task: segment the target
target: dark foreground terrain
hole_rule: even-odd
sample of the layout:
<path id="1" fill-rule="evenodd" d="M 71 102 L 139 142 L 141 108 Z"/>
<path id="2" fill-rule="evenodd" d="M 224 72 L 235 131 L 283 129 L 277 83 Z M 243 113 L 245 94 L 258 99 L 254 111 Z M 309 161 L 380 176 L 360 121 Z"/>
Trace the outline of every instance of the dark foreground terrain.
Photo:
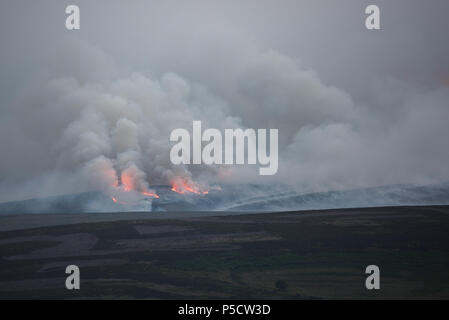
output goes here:
<path id="1" fill-rule="evenodd" d="M 212 298 L 258 299 L 363 298 L 449 298 L 449 206 L 428 206 L 333 210 L 217 216 L 203 215 L 189 216 L 162 214 L 141 214 L 126 213 L 126 221 L 116 215 L 109 221 L 99 214 L 94 219 L 84 220 L 78 215 L 20 215 L 0 218 L 0 299 L 29 298 L 61 298 L 68 299 L 91 298 L 187 299 Z M 381 272 L 381 289 L 369 291 L 365 288 L 365 267 L 372 264 L 379 265 Z M 65 287 L 65 267 L 71 264 L 79 266 L 81 273 L 81 289 L 68 291 Z"/>

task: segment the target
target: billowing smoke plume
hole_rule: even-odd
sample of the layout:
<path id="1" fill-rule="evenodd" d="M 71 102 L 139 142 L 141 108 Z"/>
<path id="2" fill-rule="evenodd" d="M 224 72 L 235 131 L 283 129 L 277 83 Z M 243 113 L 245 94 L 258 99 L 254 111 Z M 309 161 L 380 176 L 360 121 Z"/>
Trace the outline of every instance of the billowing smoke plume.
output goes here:
<path id="1" fill-rule="evenodd" d="M 435 46 L 435 64 L 424 68 L 414 50 L 404 59 L 401 51 L 394 46 L 396 42 L 425 44 L 424 38 L 410 39 L 393 33 L 415 34 L 408 30 L 396 30 L 387 20 L 384 25 L 394 36 L 379 40 L 379 35 L 372 34 L 373 47 L 368 50 L 355 31 L 336 44 L 334 37 L 310 39 L 304 28 L 294 28 L 295 42 L 291 30 L 261 29 L 269 19 L 254 20 L 250 26 L 234 24 L 213 16 L 214 10 L 203 4 L 211 15 L 197 10 L 183 17 L 182 10 L 168 10 L 162 21 L 157 17 L 143 20 L 160 27 L 136 35 L 124 29 L 121 39 L 98 46 L 87 40 L 75 40 L 64 33 L 64 41 L 56 41 L 46 65 L 33 66 L 34 74 L 24 78 L 1 104 L 0 148 L 2 152 L 0 163 L 0 201 L 96 190 L 101 190 L 112 195 L 119 191 L 133 190 L 141 194 L 154 195 L 154 185 L 168 185 L 182 189 L 184 184 L 198 192 L 221 183 L 287 184 L 309 190 L 323 190 L 402 183 L 431 183 L 449 180 L 449 91 L 446 74 L 439 74 L 447 71 L 447 46 L 439 42 Z M 259 177 L 256 166 L 173 166 L 169 160 L 169 133 L 176 128 L 191 128 L 193 120 L 201 120 L 204 128 L 279 128 L 279 172 L 273 177 Z M 304 20 L 315 26 L 308 17 L 289 19 L 291 13 L 303 10 L 262 10 L 287 25 Z M 337 10 L 331 11 L 333 15 L 316 21 L 345 21 Z M 371 64 L 361 58 L 369 55 L 369 51 L 383 56 Z M 218 17 L 231 16 L 239 20 L 235 10 L 229 8 Z M 316 27 L 315 32 L 325 37 L 329 29 Z M 321 15 L 318 5 L 311 5 L 311 13 Z M 421 73 L 426 79 L 424 85 L 416 79 Z M 304 52 L 308 65 L 297 59 Z M 11 49 L 5 45 L 4 55 L 13 55 Z M 258 38 L 252 36 L 250 29 L 255 27 Z M 152 43 L 139 47 L 148 37 Z M 371 83 L 362 79 L 373 74 Z M 181 22 L 187 22 L 191 28 L 183 28 Z M 352 26 L 342 30 L 360 30 Z M 391 47 L 396 52 L 382 52 Z M 136 65 L 127 63 L 135 57 Z M 351 15 L 349 21 L 360 21 Z M 215 28 L 210 32 L 205 24 Z"/>

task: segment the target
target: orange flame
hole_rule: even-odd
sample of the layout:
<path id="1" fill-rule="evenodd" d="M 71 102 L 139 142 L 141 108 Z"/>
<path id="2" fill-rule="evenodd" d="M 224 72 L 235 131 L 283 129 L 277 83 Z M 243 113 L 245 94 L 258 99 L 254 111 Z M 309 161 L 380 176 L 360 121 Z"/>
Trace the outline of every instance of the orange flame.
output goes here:
<path id="1" fill-rule="evenodd" d="M 172 186 L 171 190 L 180 194 L 183 194 L 187 192 L 198 194 L 207 194 L 210 192 L 207 190 L 202 190 L 197 184 L 190 182 L 190 184 L 187 180 L 180 178 L 178 178 L 172 182 Z"/>
<path id="2" fill-rule="evenodd" d="M 135 182 L 132 176 L 123 172 L 121 175 L 121 181 L 123 189 L 123 190 L 127 192 L 132 191 L 137 191 L 137 189 L 142 189 L 142 187 L 138 187 Z M 157 198 L 157 200 L 160 196 L 155 193 L 147 190 L 142 190 L 144 191 L 139 191 L 142 195 Z"/>
<path id="3" fill-rule="evenodd" d="M 145 191 L 141 193 L 143 195 L 153 197 L 157 199 L 161 198 L 158 196 L 160 195 L 158 195 L 155 193 L 150 192 L 146 191 Z"/>
<path id="4" fill-rule="evenodd" d="M 121 176 L 121 180 L 123 188 L 126 191 L 131 191 L 135 189 L 134 183 L 132 177 L 129 175 L 122 173 Z"/>

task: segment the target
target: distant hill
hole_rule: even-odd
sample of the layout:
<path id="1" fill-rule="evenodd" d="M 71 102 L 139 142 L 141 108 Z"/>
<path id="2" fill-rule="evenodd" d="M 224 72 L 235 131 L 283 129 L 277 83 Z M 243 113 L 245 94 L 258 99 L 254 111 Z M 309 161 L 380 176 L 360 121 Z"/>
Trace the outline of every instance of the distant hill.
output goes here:
<path id="1" fill-rule="evenodd" d="M 412 205 L 449 205 L 449 183 L 435 185 L 423 186 L 397 185 L 340 191 L 314 192 L 302 192 L 283 186 L 275 185 L 271 186 L 259 185 L 223 185 L 220 190 L 211 190 L 208 195 L 186 194 L 173 193 L 168 186 L 159 186 L 153 187 L 160 197 L 159 199 L 147 198 L 137 203 L 132 204 L 114 203 L 111 197 L 101 192 L 92 192 L 19 201 L 0 203 L 0 214 L 41 213 L 113 212 L 140 211 L 222 211 L 243 212 L 282 211 L 366 207 Z"/>

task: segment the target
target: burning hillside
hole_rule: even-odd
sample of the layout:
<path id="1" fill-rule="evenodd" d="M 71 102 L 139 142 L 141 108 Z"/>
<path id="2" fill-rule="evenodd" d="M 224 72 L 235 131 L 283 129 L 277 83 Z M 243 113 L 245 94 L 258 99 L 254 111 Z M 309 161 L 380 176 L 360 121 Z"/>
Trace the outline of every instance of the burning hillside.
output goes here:
<path id="1" fill-rule="evenodd" d="M 34 199 L 14 202 L 0 203 L 0 214 L 43 213 L 113 212 L 129 212 L 133 211 L 152 212 L 226 211 L 230 212 L 275 211 L 290 211 L 316 209 L 324 209 L 358 207 L 367 207 L 422 204 L 427 205 L 449 205 L 449 184 L 441 184 L 426 186 L 412 186 L 400 185 L 340 191 L 320 192 L 303 192 L 279 185 L 268 186 L 256 185 L 231 185 L 211 186 L 207 193 L 199 185 L 196 193 L 185 190 L 182 192 L 174 191 L 172 185 L 160 185 L 151 187 L 155 194 L 146 195 L 134 190 L 125 191 L 123 187 L 113 188 L 114 194 L 107 194 L 103 192 L 94 192 Z"/>

